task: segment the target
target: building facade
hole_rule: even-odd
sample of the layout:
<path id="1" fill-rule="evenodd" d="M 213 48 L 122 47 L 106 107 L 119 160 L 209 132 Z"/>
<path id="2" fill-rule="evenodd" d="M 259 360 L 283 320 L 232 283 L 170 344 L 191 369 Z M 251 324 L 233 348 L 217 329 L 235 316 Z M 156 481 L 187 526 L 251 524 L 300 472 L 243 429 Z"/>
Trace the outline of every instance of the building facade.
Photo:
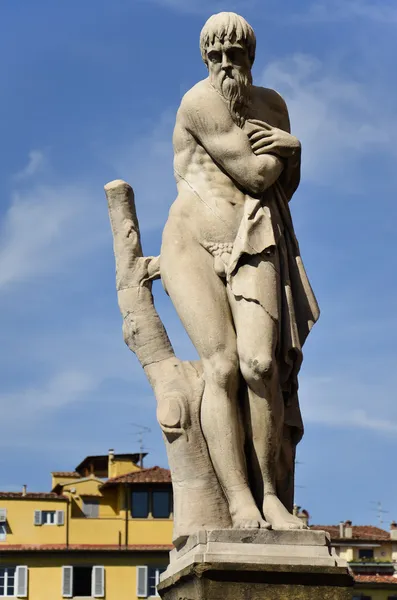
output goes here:
<path id="1" fill-rule="evenodd" d="M 116 455 L 110 450 L 109 455 L 88 457 L 71 472 L 52 472 L 52 490 L 47 493 L 29 493 L 25 488 L 20 492 L 0 492 L 0 598 L 7 597 L 27 598 L 31 600 L 59 600 L 63 598 L 105 598 L 109 600 L 131 600 L 155 596 L 160 573 L 167 567 L 172 537 L 172 491 L 169 471 L 158 467 L 144 469 L 139 466 L 139 454 Z"/>
<path id="2" fill-rule="evenodd" d="M 336 525 L 320 525 L 310 526 L 311 529 L 328 531 L 332 545 L 339 556 L 347 561 L 354 577 L 355 583 L 353 594 L 353 600 L 397 600 L 397 524 L 393 522 L 389 531 L 373 526 L 354 526 L 350 520 Z M 299 511 L 297 506 L 297 515 L 309 525 L 309 514 L 305 511 Z"/>
<path id="3" fill-rule="evenodd" d="M 118 454 L 110 450 L 108 455 L 86 457 L 72 472 L 53 472 L 51 492 L 32 493 L 23 488 L 21 492 L 0 492 L 0 598 L 26 598 L 30 600 L 60 600 L 64 598 L 122 600 L 132 600 L 157 597 L 156 588 L 160 575 L 167 565 L 172 543 L 173 510 L 170 471 L 159 467 L 142 468 L 142 454 Z M 352 596 L 353 600 L 397 600 L 397 524 L 392 523 L 390 531 L 371 526 L 356 526 L 347 521 L 338 525 L 316 525 L 309 528 L 327 531 L 337 554 L 348 561 L 355 579 L 355 586 Z M 296 514 L 309 525 L 309 514 L 296 508 Z"/>

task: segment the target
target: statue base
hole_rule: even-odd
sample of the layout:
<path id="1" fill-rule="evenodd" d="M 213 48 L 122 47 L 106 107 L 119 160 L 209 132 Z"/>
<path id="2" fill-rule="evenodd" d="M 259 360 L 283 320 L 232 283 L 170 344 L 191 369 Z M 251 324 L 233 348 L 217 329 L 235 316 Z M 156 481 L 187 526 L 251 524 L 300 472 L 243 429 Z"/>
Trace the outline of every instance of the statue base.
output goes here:
<path id="1" fill-rule="evenodd" d="M 286 600 L 351 600 L 353 581 L 345 561 L 336 556 L 335 551 L 331 548 L 329 536 L 325 532 L 305 530 L 298 531 L 230 530 L 201 531 L 189 537 L 183 547 L 172 551 L 170 555 L 170 565 L 161 578 L 158 591 L 163 600 Z"/>

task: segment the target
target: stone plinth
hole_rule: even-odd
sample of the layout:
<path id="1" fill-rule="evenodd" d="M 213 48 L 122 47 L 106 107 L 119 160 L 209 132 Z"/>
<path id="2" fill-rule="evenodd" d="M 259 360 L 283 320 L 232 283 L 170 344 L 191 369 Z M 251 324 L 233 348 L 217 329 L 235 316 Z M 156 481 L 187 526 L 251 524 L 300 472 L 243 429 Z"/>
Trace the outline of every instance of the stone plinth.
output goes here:
<path id="1" fill-rule="evenodd" d="M 166 572 L 162 576 L 158 590 L 163 600 L 342 600 L 350 600 L 353 580 L 349 574 L 346 562 L 337 557 L 330 545 L 329 535 L 323 532 L 309 531 L 221 530 L 207 532 L 203 531 L 189 537 L 183 548 L 171 552 L 171 562 Z"/>

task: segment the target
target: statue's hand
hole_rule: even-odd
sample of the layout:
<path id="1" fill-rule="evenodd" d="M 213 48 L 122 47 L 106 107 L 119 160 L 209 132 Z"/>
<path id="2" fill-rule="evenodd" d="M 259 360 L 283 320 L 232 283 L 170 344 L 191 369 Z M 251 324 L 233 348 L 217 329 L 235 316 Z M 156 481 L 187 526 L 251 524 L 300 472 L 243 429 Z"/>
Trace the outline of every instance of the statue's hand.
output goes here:
<path id="1" fill-rule="evenodd" d="M 247 121 L 254 127 L 247 134 L 250 142 L 252 150 L 256 156 L 268 153 L 275 154 L 283 158 L 288 158 L 300 151 L 300 142 L 296 137 L 283 130 L 272 126 L 262 121 L 253 119 Z"/>

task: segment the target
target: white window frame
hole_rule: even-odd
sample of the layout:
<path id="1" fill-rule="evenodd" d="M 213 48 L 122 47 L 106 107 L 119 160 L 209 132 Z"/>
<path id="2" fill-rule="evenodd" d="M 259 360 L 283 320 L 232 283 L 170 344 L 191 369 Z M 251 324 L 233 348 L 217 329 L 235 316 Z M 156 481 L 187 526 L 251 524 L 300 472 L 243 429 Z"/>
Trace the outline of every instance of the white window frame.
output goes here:
<path id="1" fill-rule="evenodd" d="M 7 538 L 7 527 L 6 523 L 0 523 L 0 542 L 5 542 Z"/>
<path id="2" fill-rule="evenodd" d="M 17 567 L 11 566 L 13 567 L 7 566 L 0 566 L 0 569 L 4 569 L 5 570 L 4 589 L 5 593 L 4 595 L 0 595 L 0 598 L 5 598 L 16 597 L 17 581 Z M 15 569 L 14 580 L 14 592 L 12 596 L 7 595 L 8 579 L 8 569 Z"/>
<path id="3" fill-rule="evenodd" d="M 42 510 L 41 513 L 41 524 L 44 525 L 56 525 L 57 523 L 57 519 L 56 510 Z M 50 521 L 47 520 L 48 517 L 52 517 Z"/>
<path id="4" fill-rule="evenodd" d="M 104 598 L 106 593 L 105 569 L 104 566 L 92 565 L 87 565 L 87 567 L 91 568 L 91 593 L 90 598 Z M 73 589 L 75 572 L 75 568 L 84 565 L 64 565 L 62 568 L 62 590 L 61 590 L 63 598 L 79 598 L 79 596 L 73 596 Z M 65 570 L 70 568 L 69 574 L 70 590 L 70 594 L 65 591 Z M 98 576 L 100 577 L 101 585 L 101 589 L 97 591 L 95 590 Z"/>

